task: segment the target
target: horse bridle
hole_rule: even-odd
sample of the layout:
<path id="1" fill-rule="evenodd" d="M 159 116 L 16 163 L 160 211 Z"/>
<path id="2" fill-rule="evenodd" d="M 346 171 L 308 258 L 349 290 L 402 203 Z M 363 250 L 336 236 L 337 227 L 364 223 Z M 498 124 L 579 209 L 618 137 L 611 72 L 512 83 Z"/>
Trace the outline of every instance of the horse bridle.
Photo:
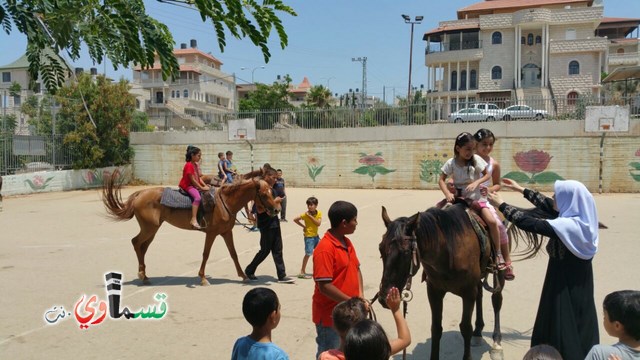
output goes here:
<path id="1" fill-rule="evenodd" d="M 252 179 L 253 184 L 256 185 L 256 194 L 255 198 L 258 198 L 261 204 L 265 210 L 268 209 L 268 208 L 264 202 L 264 201 L 260 195 L 260 183 L 255 181 L 255 179 Z M 227 205 L 222 195 L 222 191 L 218 191 L 220 199 L 224 208 L 230 216 L 232 214 Z"/>

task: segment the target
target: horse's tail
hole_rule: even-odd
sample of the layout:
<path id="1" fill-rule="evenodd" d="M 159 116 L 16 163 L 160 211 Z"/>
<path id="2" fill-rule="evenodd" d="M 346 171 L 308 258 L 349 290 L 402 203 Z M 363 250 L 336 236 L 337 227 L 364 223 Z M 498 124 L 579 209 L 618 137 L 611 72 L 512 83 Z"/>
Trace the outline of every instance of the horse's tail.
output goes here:
<path id="1" fill-rule="evenodd" d="M 102 189 L 102 200 L 108 214 L 112 218 L 119 221 L 123 221 L 130 220 L 134 215 L 133 201 L 137 196 L 139 192 L 133 193 L 127 200 L 125 204 L 123 201 L 121 195 L 121 191 L 122 183 L 119 172 L 114 171 L 111 176 L 105 177 Z"/>

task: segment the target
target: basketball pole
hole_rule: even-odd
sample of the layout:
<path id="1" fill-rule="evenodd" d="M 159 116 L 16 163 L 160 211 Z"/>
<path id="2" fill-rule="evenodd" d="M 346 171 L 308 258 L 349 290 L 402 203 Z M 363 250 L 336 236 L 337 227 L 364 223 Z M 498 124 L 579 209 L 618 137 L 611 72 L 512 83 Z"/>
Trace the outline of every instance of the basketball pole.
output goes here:
<path id="1" fill-rule="evenodd" d="M 254 171 L 254 158 L 253 147 L 252 143 L 248 140 L 246 140 L 250 147 L 250 157 L 251 171 Z"/>

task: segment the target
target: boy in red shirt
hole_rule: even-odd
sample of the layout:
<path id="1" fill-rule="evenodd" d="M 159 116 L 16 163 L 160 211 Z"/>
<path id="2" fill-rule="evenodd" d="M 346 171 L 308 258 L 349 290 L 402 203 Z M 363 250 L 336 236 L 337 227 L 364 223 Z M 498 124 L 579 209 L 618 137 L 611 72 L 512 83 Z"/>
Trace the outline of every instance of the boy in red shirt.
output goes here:
<path id="1" fill-rule="evenodd" d="M 322 351 L 338 348 L 340 343 L 340 337 L 333 328 L 333 321 L 331 316 L 333 309 L 338 303 L 353 297 L 363 297 L 363 284 L 359 261 L 352 243 L 345 235 L 353 234 L 357 226 L 357 208 L 351 203 L 344 201 L 337 201 L 329 207 L 328 215 L 331 226 L 320 241 L 313 253 L 313 277 L 316 283 L 312 300 L 312 315 L 313 321 L 316 325 L 317 337 L 316 336 L 317 348 L 316 359 Z"/>

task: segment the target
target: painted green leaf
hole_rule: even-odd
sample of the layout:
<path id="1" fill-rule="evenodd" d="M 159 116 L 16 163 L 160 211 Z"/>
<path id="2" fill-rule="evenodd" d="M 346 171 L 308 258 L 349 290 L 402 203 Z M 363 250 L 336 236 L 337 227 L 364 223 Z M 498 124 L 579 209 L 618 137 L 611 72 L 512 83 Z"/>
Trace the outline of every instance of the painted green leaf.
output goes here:
<path id="1" fill-rule="evenodd" d="M 529 176 L 522 172 L 514 171 L 510 172 L 503 176 L 504 178 L 508 178 L 509 179 L 514 180 L 520 183 L 527 183 L 531 180 Z"/>
<path id="2" fill-rule="evenodd" d="M 557 180 L 564 180 L 564 178 L 563 178 L 554 172 L 543 172 L 538 174 L 534 175 L 533 180 L 538 183 L 552 183 L 556 181 Z"/>
<path id="3" fill-rule="evenodd" d="M 373 170 L 377 173 L 383 175 L 387 174 L 391 172 L 395 172 L 397 170 L 395 169 L 388 169 L 384 167 L 379 165 L 375 165 L 374 167 L 373 165 Z"/>
<path id="4" fill-rule="evenodd" d="M 315 171 L 315 176 L 318 176 L 320 174 L 322 170 L 325 166 L 326 165 L 320 165 L 322 166 L 317 167 Z"/>
<path id="5" fill-rule="evenodd" d="M 369 155 L 366 153 L 360 152 L 359 155 L 360 157 L 364 157 Z"/>
<path id="6" fill-rule="evenodd" d="M 25 182 L 29 185 L 32 190 L 35 190 L 36 188 L 35 183 L 34 185 L 32 181 L 27 179 L 28 180 L 23 181 Z"/>
<path id="7" fill-rule="evenodd" d="M 378 152 L 374 155 L 377 156 L 382 156 L 382 152 Z"/>
<path id="8" fill-rule="evenodd" d="M 314 181 L 315 181 L 315 176 L 314 172 L 311 167 L 307 165 L 308 170 L 308 174 L 310 178 Z"/>
<path id="9" fill-rule="evenodd" d="M 632 167 L 636 170 L 640 170 L 640 162 L 632 162 L 628 164 Z"/>
<path id="10" fill-rule="evenodd" d="M 369 166 L 362 166 L 352 171 L 359 174 L 365 175 L 369 174 Z"/>
<path id="11" fill-rule="evenodd" d="M 630 174 L 635 181 L 640 182 L 640 174 L 636 174 L 630 173 Z"/>

